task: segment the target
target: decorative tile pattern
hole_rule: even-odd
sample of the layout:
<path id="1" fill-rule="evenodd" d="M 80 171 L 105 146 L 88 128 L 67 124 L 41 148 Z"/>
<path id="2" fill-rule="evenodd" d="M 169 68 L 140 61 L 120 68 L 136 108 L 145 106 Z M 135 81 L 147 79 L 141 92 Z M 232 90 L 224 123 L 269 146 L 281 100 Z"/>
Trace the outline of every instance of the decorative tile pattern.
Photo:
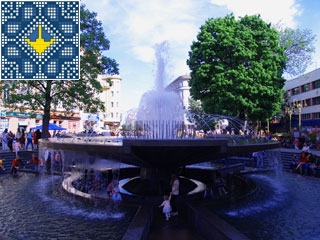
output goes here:
<path id="1" fill-rule="evenodd" d="M 9 1 L 1 0 L 1 37 L 0 68 L 2 80 L 78 80 L 80 77 L 80 46 L 79 48 L 80 34 L 79 28 L 80 20 L 80 0 L 70 1 Z"/>

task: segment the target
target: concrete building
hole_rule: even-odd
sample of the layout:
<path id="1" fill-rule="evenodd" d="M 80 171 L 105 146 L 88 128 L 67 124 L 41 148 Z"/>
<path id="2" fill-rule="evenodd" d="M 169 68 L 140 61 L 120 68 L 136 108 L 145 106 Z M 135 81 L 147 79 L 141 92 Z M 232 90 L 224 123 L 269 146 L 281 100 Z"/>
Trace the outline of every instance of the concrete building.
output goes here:
<path id="1" fill-rule="evenodd" d="M 166 90 L 172 92 L 174 92 L 178 94 L 183 103 L 184 108 L 187 109 L 189 108 L 189 101 L 191 97 L 190 94 L 190 87 L 189 85 L 190 75 L 182 75 L 177 78 L 166 87 Z"/>
<path id="2" fill-rule="evenodd" d="M 103 74 L 98 76 L 98 79 L 102 86 L 102 92 L 99 97 L 104 104 L 105 108 L 105 112 L 100 112 L 93 114 L 86 113 L 78 110 L 75 104 L 72 116 L 65 116 L 63 106 L 57 106 L 56 110 L 51 112 L 50 122 L 65 128 L 67 133 L 77 133 L 89 128 L 94 128 L 94 130 L 109 129 L 117 128 L 120 124 L 121 117 L 120 108 L 121 77 L 117 75 L 112 75 L 112 76 Z M 0 133 L 4 131 L 6 128 L 14 133 L 16 132 L 18 128 L 27 130 L 31 127 L 37 126 L 42 124 L 42 113 L 40 112 L 33 117 L 28 111 L 22 112 L 14 111 L 10 109 L 6 109 L 0 106 Z M 110 80 L 112 84 L 110 85 L 108 80 Z"/>
<path id="3" fill-rule="evenodd" d="M 190 93 L 190 88 L 189 83 L 190 79 L 190 75 L 182 75 L 177 78 L 169 84 L 166 88 L 167 91 L 174 92 L 178 94 L 183 104 L 184 109 L 188 110 L 189 108 L 191 96 Z M 186 129 L 185 130 L 187 134 L 191 134 L 194 130 L 194 124 L 193 124 L 189 122 L 186 114 L 185 113 L 184 119 L 184 123 L 186 127 Z"/>
<path id="4" fill-rule="evenodd" d="M 301 126 L 301 130 L 320 130 L 320 69 L 317 69 L 298 77 L 291 80 L 286 81 L 284 88 L 286 92 L 289 99 L 290 107 L 287 112 L 292 115 L 298 115 L 299 122 L 292 122 L 291 126 L 299 128 L 299 124 Z"/>
<path id="5" fill-rule="evenodd" d="M 95 131 L 100 132 L 104 130 L 112 129 L 114 130 L 120 126 L 121 117 L 120 106 L 120 100 L 121 84 L 122 78 L 118 75 L 107 75 L 103 74 L 98 76 L 98 80 L 102 87 L 102 92 L 99 97 L 104 104 L 105 110 L 104 112 L 99 112 L 95 114 L 80 112 L 80 119 L 81 123 L 80 132 L 91 128 Z"/>

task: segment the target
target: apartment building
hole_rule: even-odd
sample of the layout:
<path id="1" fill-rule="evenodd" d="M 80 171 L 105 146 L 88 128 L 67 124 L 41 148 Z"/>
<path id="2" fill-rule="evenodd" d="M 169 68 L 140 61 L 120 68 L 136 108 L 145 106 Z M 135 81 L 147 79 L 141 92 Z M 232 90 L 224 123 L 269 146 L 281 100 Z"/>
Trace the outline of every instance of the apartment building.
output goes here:
<path id="1" fill-rule="evenodd" d="M 109 75 L 103 74 L 98 76 L 98 79 L 102 86 L 102 92 L 99 96 L 105 107 L 105 111 L 94 114 L 88 113 L 74 109 L 73 116 L 65 116 L 63 106 L 58 106 L 56 110 L 51 112 L 50 122 L 54 123 L 62 127 L 67 128 L 66 132 L 73 133 L 81 132 L 88 129 L 88 128 L 96 130 L 113 128 L 117 128 L 120 124 L 121 115 L 120 110 L 120 103 L 121 77 L 117 75 Z M 42 114 L 39 112 L 36 116 L 32 116 L 27 111 L 23 112 L 13 111 L 9 109 L 6 109 L 0 106 L 0 132 L 7 128 L 9 130 L 15 133 L 19 127 L 27 130 L 31 127 L 37 126 L 42 124 Z M 109 84 L 109 80 L 111 81 L 111 85 Z"/>
<path id="2" fill-rule="evenodd" d="M 301 125 L 301 130 L 320 130 L 320 68 L 312 71 L 295 78 L 291 80 L 286 81 L 284 88 L 288 96 L 291 109 L 289 109 L 291 114 L 297 115 L 300 121 Z M 299 127 L 299 122 L 293 120 L 291 126 L 295 127 Z"/>
<path id="3" fill-rule="evenodd" d="M 80 131 L 88 130 L 88 128 L 93 128 L 91 129 L 98 132 L 100 131 L 110 129 L 115 129 L 119 127 L 121 119 L 120 104 L 120 100 L 121 84 L 122 78 L 118 75 L 109 75 L 103 74 L 98 76 L 98 80 L 102 87 L 102 92 L 99 96 L 100 100 L 104 103 L 105 111 L 103 112 L 99 112 L 95 114 L 80 112 L 80 120 L 81 122 L 80 127 Z"/>

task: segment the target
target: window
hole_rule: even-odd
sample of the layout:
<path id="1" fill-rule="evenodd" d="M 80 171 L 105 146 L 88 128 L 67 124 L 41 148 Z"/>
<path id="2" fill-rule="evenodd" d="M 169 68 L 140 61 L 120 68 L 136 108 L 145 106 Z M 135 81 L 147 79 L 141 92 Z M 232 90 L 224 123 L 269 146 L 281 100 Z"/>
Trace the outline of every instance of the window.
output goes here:
<path id="1" fill-rule="evenodd" d="M 293 89 L 293 95 L 299 94 L 300 92 L 300 91 L 299 87 L 297 87 Z"/>
<path id="2" fill-rule="evenodd" d="M 111 108 L 115 107 L 114 106 L 114 102 L 111 102 Z"/>
<path id="3" fill-rule="evenodd" d="M 302 114 L 302 120 L 310 120 L 311 118 L 311 114 L 310 113 L 308 114 Z"/>
<path id="4" fill-rule="evenodd" d="M 317 97 L 313 99 L 313 104 L 315 105 L 319 105 L 320 103 L 320 97 Z"/>
<path id="5" fill-rule="evenodd" d="M 320 80 L 319 80 L 312 82 L 312 87 L 313 89 L 320 88 Z"/>
<path id="6" fill-rule="evenodd" d="M 317 113 L 313 113 L 313 119 L 320 119 L 320 112 L 315 112 Z"/>
<path id="7" fill-rule="evenodd" d="M 306 92 L 310 90 L 310 84 L 306 84 L 302 86 L 302 92 Z"/>
<path id="8" fill-rule="evenodd" d="M 287 93 L 287 97 L 290 97 L 291 95 L 291 90 L 288 90 Z"/>
<path id="9" fill-rule="evenodd" d="M 305 108 L 306 106 L 311 106 L 311 99 L 307 99 L 305 101 L 305 106 L 306 104 Z"/>

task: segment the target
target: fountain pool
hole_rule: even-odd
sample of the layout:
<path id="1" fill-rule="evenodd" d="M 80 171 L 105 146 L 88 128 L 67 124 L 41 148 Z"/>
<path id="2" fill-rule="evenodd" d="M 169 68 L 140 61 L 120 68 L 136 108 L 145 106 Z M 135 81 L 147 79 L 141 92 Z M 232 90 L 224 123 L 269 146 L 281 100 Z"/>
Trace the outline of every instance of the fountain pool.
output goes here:
<path id="1" fill-rule="evenodd" d="M 0 199 L 1 204 L 0 213 L 1 217 L 0 226 L 0 239 L 22 239 L 26 240 L 47 239 L 66 239 L 70 240 L 77 239 L 104 239 L 116 240 L 122 238 L 130 223 L 138 207 L 125 204 L 117 204 L 108 199 L 92 200 L 76 197 L 67 193 L 61 186 L 62 176 L 46 175 L 36 175 L 28 173 L 20 173 L 20 177 L 16 178 L 9 175 L 4 175 L 0 177 Z"/>
<path id="2" fill-rule="evenodd" d="M 256 174 L 249 176 L 257 183 L 257 190 L 255 195 L 243 200 L 243 201 L 226 206 L 219 206 L 219 209 L 212 209 L 222 218 L 235 227 L 241 232 L 251 239 L 271 240 L 274 239 L 290 239 L 301 240 L 308 239 L 313 240 L 320 239 L 320 204 L 320 194 L 319 190 L 320 182 L 320 178 L 307 177 L 296 174 L 285 173 L 281 175 L 268 175 Z"/>

